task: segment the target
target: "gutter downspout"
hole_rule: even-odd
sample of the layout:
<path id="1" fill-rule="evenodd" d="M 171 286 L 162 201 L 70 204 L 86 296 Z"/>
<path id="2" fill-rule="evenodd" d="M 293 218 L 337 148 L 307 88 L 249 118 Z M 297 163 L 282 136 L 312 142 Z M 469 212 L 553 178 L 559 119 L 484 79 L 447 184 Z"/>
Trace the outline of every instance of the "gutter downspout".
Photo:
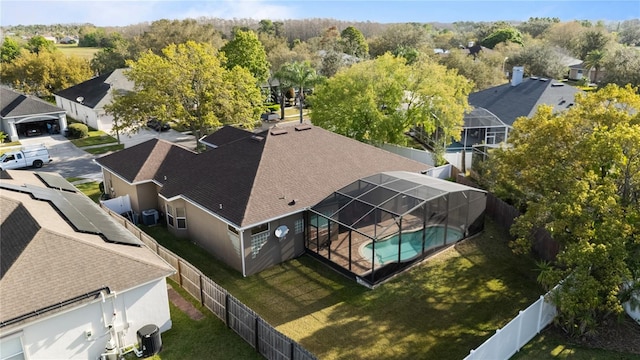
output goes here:
<path id="1" fill-rule="evenodd" d="M 242 273 L 243 277 L 246 277 L 246 270 L 245 255 L 244 236 L 244 231 L 239 231 L 240 235 L 241 254 L 242 268 Z"/>

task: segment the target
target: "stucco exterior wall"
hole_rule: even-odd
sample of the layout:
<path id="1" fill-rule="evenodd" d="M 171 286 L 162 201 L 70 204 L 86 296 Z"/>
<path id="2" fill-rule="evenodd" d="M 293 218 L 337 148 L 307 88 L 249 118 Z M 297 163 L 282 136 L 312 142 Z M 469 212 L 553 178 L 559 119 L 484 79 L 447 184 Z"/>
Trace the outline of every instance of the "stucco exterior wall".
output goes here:
<path id="1" fill-rule="evenodd" d="M 155 209 L 162 213 L 164 212 L 164 208 L 159 206 L 158 195 L 157 195 L 160 190 L 159 186 L 151 182 L 146 183 L 142 184 L 136 186 L 136 192 L 137 204 L 140 209 L 135 212 L 140 212 L 144 210 L 151 209 Z"/>
<path id="2" fill-rule="evenodd" d="M 103 176 L 105 191 L 113 198 L 124 195 L 129 194 L 131 203 L 132 210 L 137 213 L 141 213 L 140 212 L 145 209 L 140 207 L 139 195 L 137 190 L 134 185 L 130 185 L 123 180 L 113 174 L 107 170 L 103 168 Z"/>
<path id="3" fill-rule="evenodd" d="M 214 256 L 242 273 L 241 250 L 239 238 L 232 232 L 230 232 L 226 223 L 207 212 L 199 208 L 188 202 L 183 202 L 173 201 L 174 207 L 179 206 L 184 206 L 186 213 L 187 229 L 183 232 L 173 229 L 174 233 L 180 236 L 188 236 L 189 238 Z"/>
<path id="4" fill-rule="evenodd" d="M 252 241 L 251 229 L 245 230 L 243 234 L 244 238 L 244 247 L 246 276 L 251 275 L 283 262 L 299 256 L 304 253 L 304 225 L 298 227 L 298 232 L 296 232 L 296 220 L 303 220 L 303 213 L 299 213 L 291 216 L 273 221 L 269 225 L 269 234 L 266 242 L 258 248 Z M 280 225 L 284 225 L 290 230 L 282 240 L 275 236 L 275 231 Z"/>
<path id="5" fill-rule="evenodd" d="M 66 112 L 68 116 L 89 126 L 95 129 L 100 130 L 104 130 L 104 126 L 99 125 L 99 116 L 100 110 L 91 108 L 83 105 L 77 101 L 73 101 L 63 98 L 59 96 L 55 96 L 57 106 L 63 108 Z"/>
<path id="6" fill-rule="evenodd" d="M 107 325 L 113 324 L 115 329 L 120 333 L 121 346 L 132 345 L 137 342 L 137 331 L 144 326 L 150 324 L 157 325 L 162 333 L 171 328 L 166 282 L 164 278 L 121 293 L 106 296 L 104 303 L 100 297 L 91 303 L 32 322 L 20 328 L 11 328 L 10 333 L 21 337 L 25 358 L 30 359 L 98 359 L 105 349 L 106 343 L 110 338 Z"/>

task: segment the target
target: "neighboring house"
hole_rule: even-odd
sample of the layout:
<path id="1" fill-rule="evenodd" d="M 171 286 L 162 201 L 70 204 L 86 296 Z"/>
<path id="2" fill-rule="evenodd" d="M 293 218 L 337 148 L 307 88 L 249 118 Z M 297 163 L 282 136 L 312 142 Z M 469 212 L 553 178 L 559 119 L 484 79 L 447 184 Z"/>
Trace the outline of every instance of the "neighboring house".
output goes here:
<path id="1" fill-rule="evenodd" d="M 152 209 L 158 210 L 162 220 L 173 234 L 187 237 L 244 275 L 249 276 L 269 267 L 298 256 L 305 252 L 305 239 L 307 210 L 339 189 L 359 179 L 388 171 L 406 171 L 418 175 L 430 166 L 307 124 L 276 125 L 265 131 L 255 133 L 227 126 L 202 139 L 209 149 L 199 154 L 159 139 L 154 139 L 95 160 L 102 167 L 105 188 L 111 197 L 129 195 L 133 211 L 140 214 Z"/>
<path id="2" fill-rule="evenodd" d="M 540 105 L 551 105 L 556 113 L 565 110 L 574 105 L 575 94 L 582 91 L 581 90 L 552 79 L 535 77 L 523 78 L 523 67 L 514 67 L 513 76 L 510 83 L 497 86 L 469 94 L 469 104 L 473 107 L 472 111 L 465 115 L 463 130 L 460 141 L 452 143 L 447 149 L 447 158 L 455 167 L 462 168 L 458 155 L 463 150 L 469 153 L 473 150 L 474 145 L 483 144 L 491 146 L 495 146 L 506 141 L 516 119 L 520 117 L 532 117 Z M 470 155 L 465 160 L 467 169 L 470 165 Z"/>
<path id="3" fill-rule="evenodd" d="M 78 39 L 68 36 L 66 36 L 60 40 L 60 44 L 74 44 L 78 42 Z"/>
<path id="4" fill-rule="evenodd" d="M 21 94 L 17 92 L 4 87 L 0 87 L 0 130 L 7 134 L 10 141 L 18 141 L 20 137 L 25 137 L 29 135 L 27 130 L 38 130 L 33 133 L 46 133 L 47 129 L 47 124 L 55 125 L 59 131 L 67 128 L 67 122 L 65 110 L 38 98 Z"/>
<path id="5" fill-rule="evenodd" d="M 54 94 L 57 105 L 66 110 L 68 116 L 89 126 L 97 130 L 102 130 L 106 132 L 110 132 L 113 125 L 113 116 L 105 114 L 104 106 L 110 104 L 113 98 L 113 91 L 132 91 L 134 88 L 134 83 L 125 78 L 123 71 L 127 69 L 117 69 L 109 73 L 98 76 L 79 84 L 60 91 Z"/>
<path id="6" fill-rule="evenodd" d="M 176 272 L 173 268 L 142 244 L 140 240 L 62 177 L 53 173 L 14 170 L 0 173 L 0 234 L 0 358 L 5 359 L 99 359 L 108 347 L 121 350 L 138 342 L 137 332 L 151 324 L 158 334 L 171 328 L 166 278 Z M 112 350 L 110 359 L 117 358 Z"/>
<path id="7" fill-rule="evenodd" d="M 49 41 L 55 44 L 56 43 L 58 42 L 56 37 L 54 36 L 43 36 L 45 40 Z"/>
<path id="8" fill-rule="evenodd" d="M 569 71 L 568 80 L 582 80 L 583 78 L 587 78 L 589 83 L 598 83 L 604 79 L 607 74 L 606 69 L 600 68 L 597 72 L 597 80 L 596 77 L 596 71 L 595 67 L 588 69 L 584 67 L 584 62 L 580 62 L 580 63 L 569 66 Z"/>

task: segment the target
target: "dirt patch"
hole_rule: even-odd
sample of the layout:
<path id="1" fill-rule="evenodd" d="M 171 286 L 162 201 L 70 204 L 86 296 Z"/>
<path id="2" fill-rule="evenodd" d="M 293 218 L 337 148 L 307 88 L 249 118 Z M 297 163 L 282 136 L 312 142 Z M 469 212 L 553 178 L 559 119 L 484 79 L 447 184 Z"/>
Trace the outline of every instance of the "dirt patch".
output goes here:
<path id="1" fill-rule="evenodd" d="M 627 316 L 622 321 L 609 320 L 598 329 L 597 334 L 591 336 L 573 337 L 569 337 L 564 331 L 556 326 L 549 329 L 562 337 L 566 338 L 568 343 L 572 343 L 587 348 L 594 348 L 625 353 L 640 354 L 640 325 Z"/>
<path id="2" fill-rule="evenodd" d="M 185 299 L 177 292 L 170 286 L 168 286 L 168 297 L 171 302 L 182 311 L 188 315 L 191 319 L 196 320 L 201 320 L 205 316 L 198 309 L 194 307 L 192 303 Z"/>

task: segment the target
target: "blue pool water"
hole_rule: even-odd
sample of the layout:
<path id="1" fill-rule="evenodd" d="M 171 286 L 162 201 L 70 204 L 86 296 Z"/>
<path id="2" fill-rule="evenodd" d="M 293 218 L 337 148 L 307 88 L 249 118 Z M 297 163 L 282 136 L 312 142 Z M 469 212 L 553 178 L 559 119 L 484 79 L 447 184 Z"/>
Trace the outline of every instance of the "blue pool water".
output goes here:
<path id="1" fill-rule="evenodd" d="M 379 265 L 398 261 L 398 244 L 399 238 L 397 234 L 386 239 L 379 241 L 375 244 L 375 255 L 376 259 L 375 263 Z M 402 243 L 400 247 L 400 257 L 402 261 L 408 260 L 413 258 L 422 253 L 422 236 L 423 230 L 411 232 L 405 232 L 402 236 Z M 435 247 L 443 245 L 444 233 L 445 227 L 441 226 L 426 227 L 425 251 Z M 462 239 L 463 236 L 460 230 L 448 228 L 447 233 L 447 244 Z M 373 241 L 361 248 L 361 255 L 371 261 L 372 255 Z"/>

